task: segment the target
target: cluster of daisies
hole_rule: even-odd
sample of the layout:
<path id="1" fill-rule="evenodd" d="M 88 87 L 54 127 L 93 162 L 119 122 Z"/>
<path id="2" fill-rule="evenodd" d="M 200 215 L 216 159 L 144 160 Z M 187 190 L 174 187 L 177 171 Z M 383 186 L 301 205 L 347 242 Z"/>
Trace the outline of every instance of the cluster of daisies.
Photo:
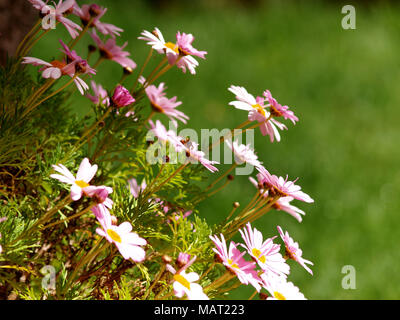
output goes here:
<path id="1" fill-rule="evenodd" d="M 110 243 L 115 244 L 122 256 L 126 259 L 130 259 L 135 262 L 142 262 L 145 258 L 145 250 L 142 248 L 147 244 L 146 240 L 140 237 L 132 231 L 132 225 L 128 222 L 124 222 L 119 225 L 116 217 L 110 214 L 114 202 L 108 197 L 113 191 L 112 187 L 90 185 L 90 181 L 94 178 L 98 168 L 97 165 L 91 165 L 88 159 L 83 159 L 75 177 L 63 164 L 53 165 L 53 169 L 59 173 L 50 176 L 58 180 L 63 183 L 71 185 L 70 190 L 70 196 L 73 201 L 78 201 L 84 196 L 90 197 L 94 203 L 91 208 L 93 213 L 100 225 L 95 231 Z"/>
<path id="2" fill-rule="evenodd" d="M 184 165 L 199 163 L 211 172 L 219 171 L 214 165 L 219 162 L 209 160 L 196 142 L 178 135 L 175 130 L 167 130 L 160 120 L 153 122 L 151 118 L 153 114 L 164 114 L 177 127 L 179 122 L 186 124 L 190 118 L 177 108 L 182 104 L 176 96 L 168 99 L 165 83 L 153 84 L 160 76 L 174 66 L 186 73 L 195 74 L 199 64 L 195 57 L 205 59 L 207 52 L 196 49 L 192 45 L 194 38 L 192 34 L 177 32 L 174 42 L 166 41 L 160 30 L 156 28 L 152 31 L 143 31 L 138 39 L 145 41 L 150 47 L 149 59 L 154 51 L 163 57 L 161 62 L 146 79 L 142 74 L 148 60 L 139 73 L 136 81 L 141 84 L 140 88 L 129 90 L 120 83 L 110 92 L 92 80 L 90 83 L 92 92 L 84 79 L 96 74 L 95 68 L 104 60 L 110 60 L 119 64 L 123 69 L 125 74 L 131 74 L 137 66 L 125 49 L 128 44 L 118 45 L 117 38 L 123 30 L 111 24 L 100 21 L 108 9 L 95 4 L 79 6 L 75 0 L 60 0 L 53 13 L 57 22 L 63 25 L 68 31 L 72 39 L 68 46 L 60 39 L 62 58 L 48 62 L 34 57 L 24 56 L 22 63 L 41 67 L 39 71 L 45 79 L 55 80 L 67 75 L 74 82 L 80 93 L 90 99 L 94 105 L 107 109 L 112 107 L 118 115 L 121 108 L 127 107 L 124 116 L 136 118 L 134 104 L 146 95 L 151 108 L 150 115 L 146 121 L 149 125 L 149 131 L 162 143 L 167 144 L 184 157 Z M 305 264 L 313 264 L 302 258 L 302 252 L 296 242 L 278 226 L 278 231 L 285 244 L 286 252 L 285 257 L 280 254 L 280 245 L 273 243 L 275 237 L 264 240 L 262 234 L 248 223 L 245 228 L 239 231 L 245 244 L 237 244 L 231 241 L 228 249 L 224 236 L 209 236 L 215 245 L 214 251 L 220 262 L 244 284 L 251 284 L 259 293 L 263 287 L 268 291 L 273 299 L 304 299 L 298 288 L 286 280 L 291 267 L 285 261 L 291 259 L 296 261 L 312 274 L 311 269 Z M 122 256 L 135 262 L 143 262 L 146 257 L 145 247 L 148 242 L 133 231 L 132 225 L 128 222 L 118 223 L 117 218 L 110 213 L 114 202 L 108 196 L 114 191 L 110 187 L 89 185 L 97 171 L 97 165 L 91 165 L 86 157 L 81 163 L 75 177 L 62 163 L 52 167 L 59 173 L 50 176 L 64 183 L 71 185 L 70 196 L 73 201 L 78 201 L 83 196 L 91 198 L 93 202 L 91 209 L 100 226 L 96 231 L 110 243 L 115 244 Z M 310 203 L 314 200 L 300 189 L 296 182 L 269 173 L 258 159 L 250 145 L 241 144 L 236 140 L 225 139 L 226 144 L 233 152 L 236 164 L 250 164 L 258 170 L 257 179 L 250 178 L 251 183 L 257 188 L 260 195 L 266 199 L 273 199 L 272 204 L 273 208 L 287 212 L 301 222 L 304 212 L 291 204 L 294 199 Z M 288 129 L 279 119 L 290 120 L 294 125 L 299 120 L 289 108 L 278 103 L 269 90 L 265 90 L 262 95 L 255 97 L 243 87 L 232 85 L 228 90 L 234 94 L 236 99 L 228 104 L 238 109 L 248 111 L 247 121 L 239 127 L 244 130 L 245 125 L 256 124 L 247 129 L 259 128 L 263 136 L 269 136 L 271 142 L 282 140 L 279 131 Z M 189 299 L 208 299 L 202 288 L 197 282 L 200 278 L 196 272 L 186 272 L 197 258 L 181 252 L 177 260 L 178 269 L 167 263 L 167 270 L 173 274 L 173 285 L 175 296 L 181 298 L 185 296 Z M 72 48 L 85 32 L 89 33 L 95 45 L 89 45 L 89 54 L 85 60 Z M 134 179 L 130 179 L 128 184 L 132 194 L 135 198 L 146 188 L 146 181 L 140 184 Z M 29 0 L 42 15 L 50 14 L 48 3 L 41 0 Z M 175 207 L 160 199 L 149 199 L 160 204 L 164 213 L 173 211 Z M 174 212 L 173 219 L 187 218 L 193 211 Z M 88 61 L 94 51 L 99 51 L 99 58 L 93 68 Z M 69 16 L 80 18 L 81 26 L 70 20 Z M 246 261 L 243 256 L 248 253 L 253 261 Z M 247 249 L 241 253 L 240 247 Z"/>
<path id="3" fill-rule="evenodd" d="M 285 257 L 280 254 L 280 245 L 273 242 L 277 236 L 263 240 L 262 233 L 248 223 L 245 228 L 239 230 L 244 242 L 239 244 L 231 241 L 228 248 L 223 234 L 220 235 L 221 240 L 216 236 L 210 236 L 216 247 L 213 249 L 216 254 L 218 259 L 231 273 L 235 275 L 242 284 L 251 285 L 259 292 L 263 288 L 267 290 L 270 294 L 267 299 L 282 300 L 303 300 L 306 298 L 293 283 L 288 281 L 287 277 L 290 271 L 290 267 L 285 261 L 291 259 L 297 262 L 307 270 L 312 275 L 312 271 L 306 264 L 312 264 L 312 262 L 302 257 L 302 251 L 299 247 L 298 243 L 291 238 L 287 231 L 285 234 L 282 229 L 278 226 L 278 231 L 285 245 Z M 247 254 L 252 258 L 252 261 L 248 261 L 243 257 Z M 245 249 L 243 252 L 238 249 L 241 247 Z M 257 265 L 261 268 L 257 270 Z"/>

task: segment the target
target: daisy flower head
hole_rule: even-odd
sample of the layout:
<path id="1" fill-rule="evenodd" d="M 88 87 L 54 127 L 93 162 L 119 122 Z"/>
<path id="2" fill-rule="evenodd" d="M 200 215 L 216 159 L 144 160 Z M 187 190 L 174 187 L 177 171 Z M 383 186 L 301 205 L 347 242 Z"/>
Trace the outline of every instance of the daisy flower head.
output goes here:
<path id="1" fill-rule="evenodd" d="M 258 160 L 258 156 L 254 153 L 254 149 L 251 148 L 250 145 L 239 144 L 237 140 L 236 140 L 232 143 L 226 139 L 226 143 L 228 146 L 234 153 L 235 162 L 238 164 L 248 163 L 254 166 L 260 166 L 261 164 Z"/>
<path id="2" fill-rule="evenodd" d="M 180 32 L 177 33 L 177 43 L 170 42 L 166 42 L 161 32 L 158 28 L 155 28 L 153 32 L 143 31 L 138 39 L 146 41 L 152 48 L 160 54 L 164 54 L 167 58 L 170 65 L 175 65 L 185 73 L 187 69 L 192 74 L 196 73 L 195 69 L 199 64 L 197 60 L 191 55 L 193 54 L 203 58 L 206 53 L 205 51 L 199 51 L 193 48 L 191 44 L 194 38 L 192 35 L 188 35 L 184 33 L 180 34 Z"/>
<path id="3" fill-rule="evenodd" d="M 203 289 L 198 283 L 194 283 L 200 279 L 199 275 L 195 272 L 191 272 L 187 273 L 186 271 L 189 266 L 193 264 L 197 257 L 194 257 L 180 269 L 178 271 L 169 264 L 166 265 L 167 270 L 173 274 L 173 287 L 175 296 L 182 299 L 186 295 L 189 300 L 209 300 L 209 298 L 204 294 Z"/>
<path id="4" fill-rule="evenodd" d="M 289 196 L 295 199 L 309 203 L 313 203 L 315 201 L 311 197 L 302 191 L 301 192 L 301 187 L 294 183 L 298 180 L 293 181 L 289 181 L 287 176 L 285 178 L 270 174 L 267 169 L 261 166 L 257 167 L 257 169 L 261 173 L 259 180 L 263 185 L 267 187 L 272 195 L 278 195 L 281 197 L 287 197 Z"/>
<path id="5" fill-rule="evenodd" d="M 277 102 L 277 100 L 273 98 L 271 92 L 267 89 L 263 94 L 267 101 L 269 102 L 270 112 L 274 117 L 284 117 L 284 119 L 288 119 L 292 121 L 294 125 L 298 120 L 299 120 L 297 116 L 295 116 L 293 111 L 289 110 L 289 106 L 283 106 Z"/>
<path id="6" fill-rule="evenodd" d="M 85 193 L 85 194 L 94 200 L 97 204 L 106 206 L 107 208 L 111 209 L 113 205 L 113 201 L 108 197 L 113 191 L 114 190 L 110 187 L 104 186 L 90 186 L 84 189 Z"/>
<path id="7" fill-rule="evenodd" d="M 131 259 L 135 262 L 141 262 L 145 260 L 145 250 L 141 247 L 146 245 L 147 241 L 136 234 L 137 233 L 132 232 L 132 226 L 129 222 L 125 222 L 117 226 L 112 223 L 112 219 L 110 215 L 105 215 L 101 221 L 99 220 L 101 227 L 96 229 L 96 231 L 99 235 L 104 237 L 108 242 L 115 244 L 122 256 L 127 260 Z"/>
<path id="8" fill-rule="evenodd" d="M 298 222 L 302 222 L 302 215 L 305 215 L 305 212 L 290 203 L 295 199 L 290 196 L 280 197 L 273 205 L 273 208 L 279 211 L 284 211 L 288 213 L 295 218 Z M 260 193 L 264 198 L 269 197 L 269 193 L 268 191 L 270 187 L 268 183 L 266 183 L 262 175 L 260 173 L 256 175 L 258 180 L 257 180 L 252 177 L 249 177 L 250 182 L 257 188 L 259 189 Z"/>
<path id="9" fill-rule="evenodd" d="M 286 255 L 288 258 L 293 260 L 297 262 L 307 271 L 308 271 L 312 276 L 313 274 L 312 270 L 305 264 L 313 265 L 314 264 L 310 261 L 303 258 L 302 257 L 302 251 L 299 246 L 299 244 L 292 239 L 287 231 L 284 233 L 280 226 L 277 226 L 278 231 L 282 240 L 284 241 L 286 250 Z"/>
<path id="10" fill-rule="evenodd" d="M 137 64 L 131 59 L 127 57 L 131 54 L 127 51 L 123 51 L 129 42 L 125 42 L 123 46 L 117 46 L 115 38 L 110 38 L 104 43 L 97 34 L 94 29 L 90 34 L 93 39 L 98 47 L 101 56 L 107 60 L 111 60 L 118 63 L 124 68 L 136 69 Z"/>
<path id="11" fill-rule="evenodd" d="M 72 10 L 75 4 L 75 0 L 64 0 L 66 1 L 60 0 L 55 6 L 54 11 L 48 4 L 46 0 L 46 2 L 39 0 L 29 0 L 29 1 L 35 9 L 39 10 L 42 15 L 45 16 L 49 14 L 53 15 L 57 21 L 64 25 L 67 30 L 72 38 L 75 39 L 79 35 L 78 31 L 82 31 L 82 28 L 77 24 L 70 20 L 65 17 L 68 13 L 72 12 Z M 51 24 L 41 24 L 44 29 L 52 28 Z"/>
<path id="12" fill-rule="evenodd" d="M 228 103 L 238 109 L 248 111 L 248 121 L 258 121 L 260 130 L 263 136 L 269 135 L 272 143 L 275 139 L 279 142 L 281 139 L 280 134 L 277 128 L 281 129 L 279 130 L 288 129 L 285 125 L 272 118 L 272 115 L 267 111 L 264 103 L 266 99 L 259 97 L 255 97 L 247 91 L 244 87 L 236 86 L 232 85 L 228 90 L 234 94 L 235 94 L 237 100 Z"/>
<path id="13" fill-rule="evenodd" d="M 104 16 L 108 9 L 95 4 L 88 5 L 84 4 L 81 8 L 76 2 L 73 8 L 73 13 L 78 16 L 81 20 L 82 24 L 85 26 L 89 25 L 90 29 L 94 27 L 100 32 L 104 35 L 109 35 L 113 37 L 120 36 L 120 32 L 123 32 L 123 29 L 120 28 L 108 23 L 104 23 L 99 20 Z"/>
<path id="14" fill-rule="evenodd" d="M 99 105 L 110 106 L 110 99 L 106 90 L 99 84 L 98 85 L 93 81 L 91 81 L 91 85 L 94 95 L 86 94 L 86 97 L 90 99 L 95 105 Z"/>
<path id="15" fill-rule="evenodd" d="M 261 277 L 263 281 L 264 285 L 263 287 L 271 294 L 271 297 L 268 297 L 267 300 L 307 300 L 304 295 L 300 292 L 299 288 L 295 286 L 292 282 L 288 282 L 286 278 L 281 276 L 275 276 L 267 274 L 263 274 Z"/>
<path id="16" fill-rule="evenodd" d="M 160 122 L 162 121 L 157 120 L 155 124 L 152 120 L 148 120 L 151 128 L 149 132 L 151 134 L 158 138 L 158 139 L 164 143 L 169 143 L 175 150 L 178 154 L 179 153 L 186 149 L 182 142 L 182 138 L 178 136 L 174 130 L 167 130 L 165 126 Z"/>
<path id="17" fill-rule="evenodd" d="M 132 104 L 135 100 L 127 89 L 121 85 L 118 85 L 115 89 L 113 95 L 111 99 L 112 103 L 112 105 L 118 108 L 120 108 L 128 106 Z"/>
<path id="18" fill-rule="evenodd" d="M 177 125 L 177 120 L 181 121 L 186 124 L 186 120 L 190 118 L 181 111 L 176 110 L 176 107 L 180 106 L 183 102 L 177 101 L 176 95 L 172 98 L 168 99 L 164 91 L 166 88 L 162 82 L 157 88 L 155 85 L 150 85 L 147 87 L 145 89 L 146 94 L 150 101 L 151 106 L 154 111 L 159 113 L 163 113 L 173 122 L 176 127 Z"/>
<path id="19" fill-rule="evenodd" d="M 86 188 L 90 186 L 89 182 L 93 179 L 97 171 L 98 167 L 97 165 L 91 165 L 88 158 L 84 158 L 81 163 L 77 172 L 76 177 L 62 164 L 52 166 L 54 170 L 60 174 L 53 174 L 49 176 L 62 182 L 71 185 L 71 193 L 70 193 L 72 201 L 76 201 L 80 199 L 85 192 L 86 195 Z"/>
<path id="20" fill-rule="evenodd" d="M 274 244 L 273 241 L 275 237 L 267 239 L 264 242 L 262 233 L 255 228 L 253 230 L 249 222 L 244 229 L 239 231 L 246 245 L 240 245 L 245 248 L 254 260 L 258 263 L 262 270 L 267 272 L 271 272 L 277 275 L 281 275 L 286 277 L 290 273 L 290 268 L 280 253 L 280 245 Z"/>
<path id="21" fill-rule="evenodd" d="M 66 55 L 66 59 L 61 61 L 55 60 L 51 62 L 47 62 L 37 58 L 29 57 L 23 57 L 22 64 L 30 64 L 36 66 L 42 66 L 42 68 L 38 71 L 42 72 L 42 76 L 47 79 L 49 78 L 56 79 L 60 78 L 62 76 L 66 75 L 74 79 L 75 84 L 82 95 L 84 94 L 84 91 L 89 89 L 88 85 L 80 78 L 76 74 L 96 74 L 96 70 L 92 69 L 88 64 L 86 60 L 82 59 L 73 49 L 72 51 L 67 47 L 61 39 L 60 42 L 63 48 L 62 52 Z"/>
<path id="22" fill-rule="evenodd" d="M 247 252 L 241 252 L 237 249 L 237 245 L 232 240 L 228 250 L 224 236 L 221 233 L 221 240 L 216 236 L 210 236 L 210 238 L 217 247 L 212 249 L 216 254 L 218 258 L 225 267 L 231 272 L 237 276 L 240 282 L 247 285 L 250 284 L 255 287 L 257 291 L 261 290 L 260 279 L 255 269 L 256 267 L 256 263 L 246 261 L 243 257 Z"/>
<path id="23" fill-rule="evenodd" d="M 211 161 L 206 158 L 204 152 L 198 149 L 199 144 L 195 142 L 191 141 L 182 141 L 185 147 L 186 155 L 187 158 L 190 163 L 195 163 L 195 164 L 199 163 L 205 167 L 207 169 L 213 173 L 217 171 L 219 170 L 213 165 L 216 164 L 220 164 L 216 161 Z"/>

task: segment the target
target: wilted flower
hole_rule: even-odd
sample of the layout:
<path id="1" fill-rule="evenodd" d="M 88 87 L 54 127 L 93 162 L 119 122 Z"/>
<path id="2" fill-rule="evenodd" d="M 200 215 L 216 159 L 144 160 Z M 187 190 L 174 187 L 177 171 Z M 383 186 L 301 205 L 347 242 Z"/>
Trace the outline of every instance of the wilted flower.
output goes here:
<path id="1" fill-rule="evenodd" d="M 96 165 L 91 166 L 88 158 L 84 158 L 81 163 L 78 170 L 76 177 L 62 164 L 52 166 L 59 174 L 53 174 L 49 176 L 60 181 L 71 185 L 71 200 L 75 201 L 79 200 L 85 192 L 85 189 L 90 186 L 89 183 L 92 179 L 96 173 L 98 166 Z"/>
<path id="2" fill-rule="evenodd" d="M 123 46 L 117 46 L 115 38 L 109 38 L 105 43 L 100 39 L 95 30 L 90 34 L 93 39 L 98 47 L 101 55 L 105 59 L 114 61 L 121 65 L 124 69 L 128 67 L 132 69 L 136 69 L 136 63 L 131 59 L 127 57 L 130 56 L 130 53 L 122 50 L 127 46 L 128 42 L 125 42 Z"/>
<path id="3" fill-rule="evenodd" d="M 135 100 L 131 95 L 127 89 L 121 85 L 118 85 L 114 91 L 114 93 L 111 99 L 113 103 L 113 106 L 119 108 L 127 106 L 135 102 Z"/>
<path id="4" fill-rule="evenodd" d="M 239 231 L 246 245 L 242 245 L 259 265 L 263 270 L 268 272 L 272 272 L 278 275 L 286 276 L 290 273 L 290 268 L 288 264 L 286 264 L 285 260 L 279 252 L 280 250 L 280 245 L 274 244 L 273 241 L 275 237 L 267 239 L 263 242 L 263 236 L 261 232 L 256 229 L 257 228 L 252 229 L 249 222 L 244 229 Z"/>
<path id="5" fill-rule="evenodd" d="M 159 113 L 164 113 L 173 122 L 176 127 L 177 125 L 176 119 L 177 120 L 181 121 L 186 124 L 186 120 L 190 118 L 183 113 L 183 112 L 176 110 L 176 106 L 177 107 L 183 103 L 178 101 L 176 96 L 172 98 L 168 99 L 164 91 L 166 88 L 162 82 L 157 88 L 155 85 L 150 85 L 146 87 L 145 91 L 150 101 L 153 110 Z"/>
<path id="6" fill-rule="evenodd" d="M 312 270 L 305 264 L 309 264 L 312 265 L 314 264 L 310 261 L 303 258 L 302 257 L 302 251 L 299 247 L 299 244 L 292 239 L 287 231 L 284 234 L 282 229 L 278 226 L 277 228 L 280 235 L 285 244 L 286 250 L 286 255 L 288 258 L 293 260 L 297 262 L 303 267 L 311 274 L 313 274 Z"/>
<path id="7" fill-rule="evenodd" d="M 232 240 L 228 251 L 225 239 L 222 233 L 221 236 L 221 240 L 216 236 L 209 236 L 216 246 L 213 250 L 218 256 L 222 263 L 232 272 L 237 276 L 240 282 L 247 285 L 249 283 L 255 287 L 258 292 L 261 288 L 260 282 L 261 280 L 258 275 L 255 269 L 256 265 L 254 262 L 250 262 L 246 261 L 243 257 L 246 252 L 241 252 L 237 249 L 237 245 Z"/>

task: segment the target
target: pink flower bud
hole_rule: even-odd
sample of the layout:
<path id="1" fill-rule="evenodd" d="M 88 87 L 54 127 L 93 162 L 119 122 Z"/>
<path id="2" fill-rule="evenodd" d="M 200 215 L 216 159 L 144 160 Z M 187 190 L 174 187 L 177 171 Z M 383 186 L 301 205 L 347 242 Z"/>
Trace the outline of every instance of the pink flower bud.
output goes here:
<path id="1" fill-rule="evenodd" d="M 118 85 L 115 90 L 113 95 L 112 98 L 113 105 L 119 108 L 127 106 L 133 103 L 135 100 L 126 88 L 120 85 Z"/>

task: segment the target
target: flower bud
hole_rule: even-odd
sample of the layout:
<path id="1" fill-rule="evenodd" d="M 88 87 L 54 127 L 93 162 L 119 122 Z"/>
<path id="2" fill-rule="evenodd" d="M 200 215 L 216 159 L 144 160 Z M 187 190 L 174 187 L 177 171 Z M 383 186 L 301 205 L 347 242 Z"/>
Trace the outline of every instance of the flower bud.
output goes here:
<path id="1" fill-rule="evenodd" d="M 112 97 L 112 101 L 114 106 L 118 108 L 124 107 L 129 105 L 133 103 L 135 100 L 126 88 L 120 85 L 119 84 L 116 88 Z"/>

